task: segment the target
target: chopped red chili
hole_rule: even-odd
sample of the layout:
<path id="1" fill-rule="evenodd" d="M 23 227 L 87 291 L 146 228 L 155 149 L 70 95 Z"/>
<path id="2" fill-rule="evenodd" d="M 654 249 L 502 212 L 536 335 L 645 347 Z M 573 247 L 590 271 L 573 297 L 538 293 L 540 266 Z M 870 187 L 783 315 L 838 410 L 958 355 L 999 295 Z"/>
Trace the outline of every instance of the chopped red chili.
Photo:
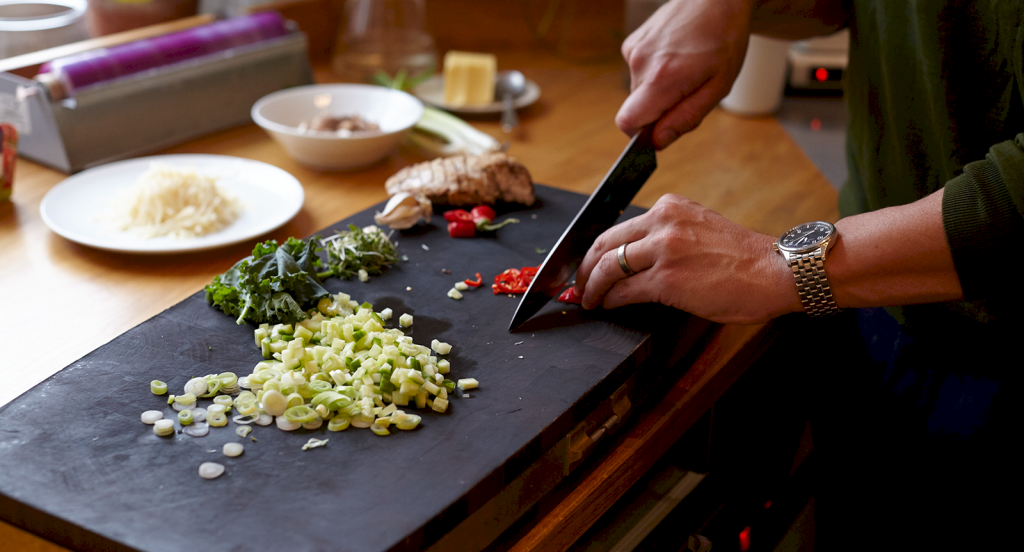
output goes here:
<path id="1" fill-rule="evenodd" d="M 447 222 L 473 222 L 473 218 L 469 211 L 461 209 L 454 209 L 445 212 L 443 216 Z"/>
<path id="2" fill-rule="evenodd" d="M 495 211 L 490 207 L 486 205 L 481 205 L 473 208 L 470 212 L 473 221 L 479 225 L 481 221 L 489 225 L 496 217 Z"/>
<path id="3" fill-rule="evenodd" d="M 582 304 L 582 297 L 577 292 L 575 286 L 572 286 L 568 288 L 559 296 L 558 300 L 562 302 L 573 304 Z"/>
<path id="4" fill-rule="evenodd" d="M 476 273 L 476 279 L 474 280 L 467 279 L 463 282 L 467 285 L 474 288 L 482 286 L 482 276 L 480 273 Z"/>
<path id="5" fill-rule="evenodd" d="M 448 223 L 448 230 L 451 238 L 471 238 L 475 236 L 476 231 L 476 227 L 472 221 L 452 221 Z"/>
<path id="6" fill-rule="evenodd" d="M 540 267 L 524 267 L 520 269 L 511 268 L 494 277 L 496 282 L 492 285 L 493 294 L 518 294 L 525 293 L 528 289 Z"/>

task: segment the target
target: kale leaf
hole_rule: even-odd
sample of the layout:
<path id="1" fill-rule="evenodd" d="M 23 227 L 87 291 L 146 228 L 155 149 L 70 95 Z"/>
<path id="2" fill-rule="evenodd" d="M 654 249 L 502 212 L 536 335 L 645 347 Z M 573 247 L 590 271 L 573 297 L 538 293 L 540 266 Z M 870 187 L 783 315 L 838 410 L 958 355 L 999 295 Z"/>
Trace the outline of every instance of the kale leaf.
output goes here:
<path id="1" fill-rule="evenodd" d="M 251 255 L 239 261 L 223 274 L 215 277 L 212 283 L 204 288 L 207 302 L 229 315 L 237 317 L 237 324 L 249 322 L 257 325 L 263 323 L 294 323 L 307 318 L 306 310 L 315 308 L 320 299 L 330 295 L 323 287 L 316 273 L 322 262 L 317 254 L 320 249 L 318 235 L 306 240 L 290 238 L 280 247 L 274 239 L 256 245 Z"/>

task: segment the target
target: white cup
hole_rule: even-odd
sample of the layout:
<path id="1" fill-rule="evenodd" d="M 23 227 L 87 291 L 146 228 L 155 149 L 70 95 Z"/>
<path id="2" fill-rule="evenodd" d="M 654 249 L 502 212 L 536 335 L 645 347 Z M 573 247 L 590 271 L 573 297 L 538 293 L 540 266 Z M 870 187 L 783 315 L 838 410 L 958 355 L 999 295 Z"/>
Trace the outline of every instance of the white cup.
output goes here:
<path id="1" fill-rule="evenodd" d="M 730 92 L 720 103 L 723 108 L 735 114 L 746 116 L 756 116 L 772 114 L 780 108 L 785 84 L 789 50 L 792 42 L 755 35 L 751 35 L 743 65 Z"/>

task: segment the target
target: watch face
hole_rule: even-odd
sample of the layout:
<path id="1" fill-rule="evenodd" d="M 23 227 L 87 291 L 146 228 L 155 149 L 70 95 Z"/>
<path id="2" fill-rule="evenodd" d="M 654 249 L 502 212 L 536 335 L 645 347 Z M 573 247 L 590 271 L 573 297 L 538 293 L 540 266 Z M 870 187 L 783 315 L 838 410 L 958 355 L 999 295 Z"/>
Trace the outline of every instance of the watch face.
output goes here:
<path id="1" fill-rule="evenodd" d="M 831 223 L 817 221 L 802 224 L 788 231 L 781 236 L 778 242 L 780 248 L 792 251 L 802 251 L 813 250 L 833 235 L 835 231 L 834 227 Z"/>

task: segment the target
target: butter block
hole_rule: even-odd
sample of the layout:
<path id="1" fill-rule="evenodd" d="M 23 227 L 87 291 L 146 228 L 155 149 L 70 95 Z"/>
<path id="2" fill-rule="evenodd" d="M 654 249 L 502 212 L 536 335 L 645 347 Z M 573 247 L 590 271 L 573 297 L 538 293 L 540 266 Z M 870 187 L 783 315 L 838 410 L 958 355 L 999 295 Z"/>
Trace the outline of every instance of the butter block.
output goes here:
<path id="1" fill-rule="evenodd" d="M 444 77 L 444 100 L 446 104 L 454 107 L 480 105 L 488 104 L 494 101 L 495 88 L 496 58 L 493 54 L 453 51 L 445 53 L 443 65 Z"/>

